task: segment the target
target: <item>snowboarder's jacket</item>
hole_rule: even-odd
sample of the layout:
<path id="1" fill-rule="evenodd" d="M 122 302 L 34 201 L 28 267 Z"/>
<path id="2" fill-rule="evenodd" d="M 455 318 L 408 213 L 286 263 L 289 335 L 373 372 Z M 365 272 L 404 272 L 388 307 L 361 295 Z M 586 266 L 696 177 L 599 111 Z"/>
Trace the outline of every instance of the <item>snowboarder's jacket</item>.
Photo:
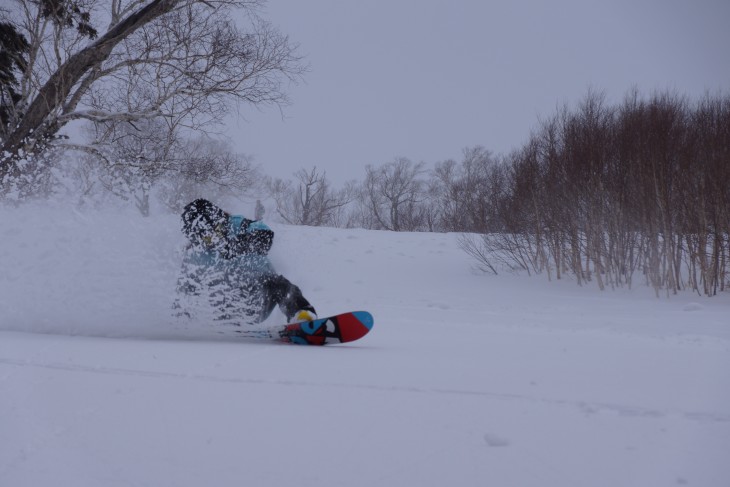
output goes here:
<path id="1" fill-rule="evenodd" d="M 276 272 L 267 255 L 273 241 L 274 232 L 263 222 L 249 220 L 239 215 L 231 215 L 225 228 L 220 245 L 209 245 L 191 244 L 186 252 L 185 263 L 195 265 L 236 267 L 247 274 L 267 274 Z"/>

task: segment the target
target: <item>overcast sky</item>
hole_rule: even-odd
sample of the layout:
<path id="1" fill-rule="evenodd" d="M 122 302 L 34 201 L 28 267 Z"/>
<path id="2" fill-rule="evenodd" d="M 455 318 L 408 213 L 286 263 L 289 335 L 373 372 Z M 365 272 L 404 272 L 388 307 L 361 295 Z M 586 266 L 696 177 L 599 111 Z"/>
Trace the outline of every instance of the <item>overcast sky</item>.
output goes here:
<path id="1" fill-rule="evenodd" d="M 252 155 L 268 175 L 289 178 L 298 168 L 317 166 L 336 184 L 363 177 L 366 164 L 380 165 L 401 156 L 430 164 L 450 158 L 459 159 L 463 148 L 480 145 L 501 154 L 523 144 L 541 117 L 552 115 L 559 104 L 577 104 L 591 87 L 605 92 L 610 101 L 618 101 L 635 85 L 644 94 L 668 88 L 696 98 L 706 92 L 730 91 L 730 0 L 480 0 L 269 0 L 263 15 L 299 45 L 311 69 L 304 82 L 289 89 L 292 104 L 281 113 L 275 108 L 242 110 L 246 120 L 232 120 L 228 133 L 237 151 Z"/>

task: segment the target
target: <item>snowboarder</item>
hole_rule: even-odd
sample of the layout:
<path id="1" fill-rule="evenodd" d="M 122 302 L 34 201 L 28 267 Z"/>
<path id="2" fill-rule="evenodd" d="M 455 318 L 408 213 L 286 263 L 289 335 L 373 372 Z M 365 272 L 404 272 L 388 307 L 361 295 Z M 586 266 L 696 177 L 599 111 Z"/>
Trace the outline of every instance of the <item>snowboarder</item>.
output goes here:
<path id="1" fill-rule="evenodd" d="M 206 199 L 198 199 L 185 206 L 182 215 L 182 230 L 188 240 L 178 284 L 178 297 L 174 306 L 177 310 L 177 315 L 206 319 L 197 313 L 204 307 L 212 311 L 212 320 L 235 325 L 252 324 L 264 321 L 277 305 L 290 323 L 316 319 L 315 309 L 304 297 L 300 289 L 283 276 L 277 273 L 267 255 L 272 245 L 274 233 L 267 225 L 260 221 L 250 220 L 238 215 L 231 215 Z"/>

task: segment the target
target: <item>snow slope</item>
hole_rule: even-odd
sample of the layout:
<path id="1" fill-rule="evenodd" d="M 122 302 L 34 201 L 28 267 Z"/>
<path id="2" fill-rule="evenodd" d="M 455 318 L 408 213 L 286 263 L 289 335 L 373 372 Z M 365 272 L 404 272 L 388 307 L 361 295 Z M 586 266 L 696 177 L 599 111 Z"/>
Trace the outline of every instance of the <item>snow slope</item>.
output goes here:
<path id="1" fill-rule="evenodd" d="M 66 209 L 27 208 L 0 213 L 0 486 L 446 486 L 729 486 L 730 478 L 730 294 L 708 299 L 689 294 L 657 299 L 646 289 L 600 292 L 568 282 L 548 283 L 545 279 L 511 275 L 488 276 L 472 272 L 469 258 L 458 249 L 455 235 L 397 233 L 272 225 L 277 233 L 272 257 L 279 270 L 301 286 L 321 314 L 367 308 L 377 319 L 372 333 L 357 343 L 318 348 L 207 337 L 199 340 L 176 328 L 169 315 L 182 242 L 174 215 L 143 219 L 126 212 L 78 212 Z M 277 310 L 271 322 L 283 319 Z"/>

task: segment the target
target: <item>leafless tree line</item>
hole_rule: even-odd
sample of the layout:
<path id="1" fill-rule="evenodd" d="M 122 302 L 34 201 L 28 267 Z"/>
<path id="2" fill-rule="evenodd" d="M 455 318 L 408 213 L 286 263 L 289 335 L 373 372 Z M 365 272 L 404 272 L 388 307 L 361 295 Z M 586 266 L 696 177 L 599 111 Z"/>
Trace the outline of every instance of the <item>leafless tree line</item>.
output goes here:
<path id="1" fill-rule="evenodd" d="M 480 146 L 464 149 L 462 161 L 449 160 L 438 163 L 429 171 L 424 162 L 415 163 L 406 157 L 397 157 L 380 165 L 367 165 L 362 180 L 349 181 L 342 190 L 334 189 L 324 173 L 316 170 L 301 170 L 294 175 L 294 180 L 269 180 L 268 190 L 274 197 L 278 214 L 288 223 L 342 227 L 354 227 L 378 230 L 421 232 L 485 232 L 495 228 L 500 217 L 493 199 L 507 191 L 506 170 L 503 159 Z M 315 220 L 305 216 L 311 214 L 324 216 Z"/>
<path id="2" fill-rule="evenodd" d="M 545 272 L 558 279 L 570 272 L 579 282 L 595 281 L 600 288 L 632 285 L 639 279 L 655 289 L 673 293 L 687 288 L 709 296 L 728 288 L 730 249 L 730 97 L 707 95 L 695 103 L 673 93 L 658 93 L 645 100 L 632 91 L 618 107 L 607 104 L 603 95 L 591 92 L 575 110 L 565 108 L 543 122 L 524 147 L 507 157 L 494 176 L 503 179 L 502 192 L 489 196 L 497 219 L 489 221 L 480 238 L 464 238 L 464 247 L 491 271 L 503 264 L 533 272 Z"/>
<path id="3" fill-rule="evenodd" d="M 416 163 L 401 157 L 379 166 L 366 166 L 364 182 L 350 181 L 340 190 L 334 189 L 324 173 L 315 167 L 310 170 L 303 169 L 294 174 L 295 180 L 269 179 L 267 187 L 276 204 L 276 212 L 286 223 L 317 226 L 354 227 L 370 229 L 398 231 L 422 231 L 428 229 L 428 195 L 426 185 L 424 163 Z"/>

